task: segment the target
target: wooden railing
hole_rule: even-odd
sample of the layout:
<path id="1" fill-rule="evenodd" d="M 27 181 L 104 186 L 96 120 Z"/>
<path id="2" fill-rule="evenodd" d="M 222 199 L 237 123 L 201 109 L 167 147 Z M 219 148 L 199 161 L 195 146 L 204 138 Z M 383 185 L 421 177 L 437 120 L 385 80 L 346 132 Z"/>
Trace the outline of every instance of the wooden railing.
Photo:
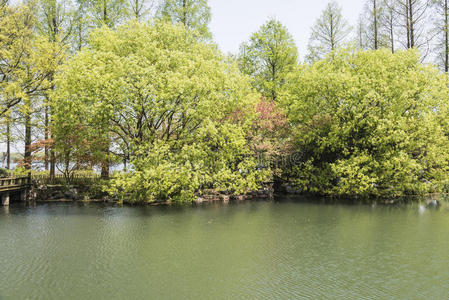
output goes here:
<path id="1" fill-rule="evenodd" d="M 31 181 L 30 177 L 13 177 L 9 178 L 0 178 L 0 191 L 16 190 L 29 187 L 31 185 Z"/>

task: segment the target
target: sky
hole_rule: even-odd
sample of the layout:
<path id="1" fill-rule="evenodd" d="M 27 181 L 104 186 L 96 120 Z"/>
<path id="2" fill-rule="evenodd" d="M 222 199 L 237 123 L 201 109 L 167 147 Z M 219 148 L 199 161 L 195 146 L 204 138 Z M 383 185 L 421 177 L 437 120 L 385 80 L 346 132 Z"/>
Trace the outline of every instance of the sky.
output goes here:
<path id="1" fill-rule="evenodd" d="M 237 53 L 241 43 L 248 40 L 251 34 L 254 32 L 271 17 L 274 17 L 287 27 L 296 42 L 301 59 L 305 56 L 311 28 L 328 2 L 328 0 L 209 0 L 209 4 L 212 12 L 212 18 L 210 26 L 214 39 L 218 44 L 221 50 L 227 53 Z M 344 16 L 352 26 L 356 25 L 360 13 L 364 5 L 365 0 L 336 0 L 342 7 Z"/>

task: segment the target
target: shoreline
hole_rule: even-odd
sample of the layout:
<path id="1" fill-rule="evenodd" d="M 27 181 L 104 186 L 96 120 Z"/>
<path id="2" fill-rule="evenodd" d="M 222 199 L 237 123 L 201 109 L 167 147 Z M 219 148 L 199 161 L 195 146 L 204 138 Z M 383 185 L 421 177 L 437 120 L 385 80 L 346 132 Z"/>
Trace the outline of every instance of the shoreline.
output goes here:
<path id="1" fill-rule="evenodd" d="M 31 201 L 30 203 L 42 204 L 65 203 L 81 204 L 83 203 L 108 204 L 122 206 L 146 207 L 151 206 L 192 206 L 204 204 L 221 203 L 225 204 L 230 203 L 238 203 L 254 201 L 288 201 L 329 205 L 345 205 L 384 206 L 406 205 L 416 203 L 423 203 L 430 205 L 439 206 L 443 199 L 449 196 L 447 193 L 435 194 L 417 195 L 402 197 L 395 199 L 385 199 L 367 200 L 344 198 L 337 199 L 332 197 L 328 197 L 312 195 L 291 193 L 273 193 L 272 197 L 247 195 L 245 196 L 231 196 L 227 199 L 219 198 L 207 198 L 200 201 L 194 201 L 181 203 L 169 201 L 141 202 L 121 202 L 109 199 L 67 199 L 69 198 L 40 200 Z"/>

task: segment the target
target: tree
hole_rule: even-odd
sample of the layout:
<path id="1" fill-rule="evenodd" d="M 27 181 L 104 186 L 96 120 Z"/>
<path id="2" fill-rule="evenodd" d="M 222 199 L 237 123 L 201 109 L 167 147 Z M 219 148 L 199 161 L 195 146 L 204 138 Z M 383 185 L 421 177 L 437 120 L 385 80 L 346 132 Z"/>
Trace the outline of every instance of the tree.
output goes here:
<path id="1" fill-rule="evenodd" d="M 337 52 L 333 57 L 316 63 L 309 67 L 292 82 L 292 91 L 289 95 L 290 103 L 288 113 L 289 122 L 293 129 L 293 145 L 297 152 L 301 154 L 301 159 L 295 170 L 296 184 L 305 191 L 314 193 L 343 196 L 368 197 L 384 196 L 389 197 L 445 191 L 448 178 L 449 158 L 449 140 L 446 134 L 448 127 L 446 115 L 448 110 L 449 92 L 446 77 L 433 67 L 421 64 L 418 51 L 405 51 L 392 54 L 387 50 L 353 52 L 346 50 Z"/>
<path id="2" fill-rule="evenodd" d="M 11 113 L 11 110 L 15 110 L 23 116 L 25 132 L 24 140 L 25 144 L 24 157 L 24 164 L 26 168 L 31 169 L 32 151 L 31 147 L 32 139 L 32 117 L 40 97 L 42 97 L 44 92 L 49 88 L 48 81 L 49 74 L 54 70 L 52 63 L 53 61 L 54 47 L 45 39 L 36 34 L 36 19 L 32 12 L 36 9 L 22 6 L 6 6 L 2 8 L 1 14 L 2 14 L 0 30 L 0 36 L 4 36 L 5 38 L 0 39 L 0 64 L 1 68 L 0 97 L 2 101 L 0 112 L 0 116 L 4 116 Z"/>
<path id="3" fill-rule="evenodd" d="M 26 59 L 30 44 L 33 38 L 32 25 L 33 17 L 28 8 L 21 6 L 9 6 L 5 4 L 0 7 L 0 37 L 1 35 L 0 44 L 0 118 L 9 113 L 9 110 L 20 103 L 24 95 L 20 87 L 22 79 L 21 67 Z"/>
<path id="4" fill-rule="evenodd" d="M 160 17 L 175 24 L 181 23 L 190 30 L 196 31 L 199 37 L 207 40 L 211 38 L 212 36 L 208 27 L 211 17 L 210 6 L 209 8 L 207 0 L 163 0 L 159 8 L 159 12 L 158 13 Z"/>
<path id="5" fill-rule="evenodd" d="M 416 48 L 420 50 L 424 60 L 429 53 L 430 44 L 433 37 L 430 33 L 428 28 L 429 16 L 428 16 L 430 4 L 430 0 L 396 0 L 394 3 L 395 12 L 399 19 L 398 24 L 401 31 L 401 37 L 399 40 L 403 47 L 407 49 Z"/>
<path id="6" fill-rule="evenodd" d="M 327 5 L 325 9 L 314 25 L 311 30 L 312 32 L 309 41 L 308 48 L 309 52 L 306 59 L 311 62 L 323 58 L 329 53 L 344 45 L 351 31 L 351 28 L 348 23 L 343 17 L 341 8 L 335 1 L 331 1 Z"/>
<path id="7" fill-rule="evenodd" d="M 126 16 L 129 9 L 126 0 L 86 0 L 86 12 L 90 18 L 92 23 L 93 27 L 100 27 L 104 25 L 113 28 L 118 25 L 126 19 Z"/>
<path id="8" fill-rule="evenodd" d="M 433 5 L 437 16 L 435 22 L 434 29 L 436 33 L 437 37 L 437 42 L 435 46 L 436 57 L 436 61 L 438 65 L 442 66 L 442 68 L 447 74 L 449 71 L 449 4 L 449 0 L 433 0 Z"/>
<path id="9" fill-rule="evenodd" d="M 367 27 L 365 23 L 365 21 L 362 15 L 360 15 L 358 21 L 356 29 L 356 37 L 355 44 L 359 50 L 364 50 L 368 49 L 369 45 L 369 43 L 367 37 Z"/>
<path id="10" fill-rule="evenodd" d="M 72 28 L 72 39 L 71 43 L 72 47 L 72 52 L 79 51 L 86 45 L 87 41 L 87 32 L 89 28 L 89 22 L 87 13 L 88 5 L 87 0 L 75 0 L 74 6 Z"/>
<path id="11" fill-rule="evenodd" d="M 55 174 L 55 156 L 54 152 L 51 148 L 50 131 L 51 113 L 50 109 L 52 100 L 51 93 L 55 88 L 54 79 L 55 72 L 66 56 L 65 53 L 69 46 L 70 39 L 72 32 L 72 23 L 71 12 L 67 10 L 69 3 L 64 0 L 60 1 L 54 0 L 40 0 L 39 5 L 37 26 L 42 37 L 46 38 L 53 46 L 50 50 L 54 50 L 51 54 L 52 59 L 51 63 L 53 70 L 49 73 L 48 78 L 49 90 L 44 93 L 45 100 L 43 104 L 44 114 L 44 162 L 45 170 L 50 170 L 50 177 L 53 178 Z"/>
<path id="12" fill-rule="evenodd" d="M 64 66 L 58 78 L 57 100 L 55 104 L 56 120 L 54 125 L 56 132 L 56 146 L 60 149 L 89 153 L 100 163 L 104 159 L 103 145 L 110 142 L 110 151 L 113 156 L 129 159 L 132 171 L 112 179 L 111 192 L 123 198 L 129 193 L 131 201 L 178 200 L 192 200 L 193 196 L 206 188 L 243 192 L 257 185 L 264 177 L 264 172 L 256 171 L 256 161 L 246 140 L 250 117 L 236 120 L 230 117 L 235 111 L 252 112 L 259 94 L 253 94 L 246 78 L 241 75 L 236 65 L 226 63 L 225 57 L 218 52 L 215 46 L 198 42 L 195 36 L 182 25 L 175 26 L 164 22 L 157 22 L 153 25 L 132 22 L 114 31 L 105 27 L 92 32 L 89 48 L 81 51 Z M 89 144 L 89 151 L 81 149 Z"/>
<path id="13" fill-rule="evenodd" d="M 146 17 L 150 16 L 153 14 L 153 10 L 155 7 L 155 0 L 129 0 L 129 4 L 128 6 L 130 10 L 129 13 L 130 17 L 135 19 L 141 21 Z"/>
<path id="14" fill-rule="evenodd" d="M 383 22 L 388 20 L 385 14 L 388 14 L 387 8 L 385 6 L 385 2 L 381 0 L 367 0 L 365 4 L 364 10 L 361 16 L 360 24 L 364 24 L 365 29 L 364 33 L 366 41 L 366 47 L 363 49 L 368 49 L 377 50 L 381 48 L 388 47 L 388 41 L 387 36 L 384 32 L 385 26 L 383 26 Z"/>
<path id="15" fill-rule="evenodd" d="M 249 42 L 243 43 L 240 47 L 240 53 L 238 58 L 240 69 L 242 72 L 251 76 L 253 82 L 253 86 L 266 97 L 271 99 L 276 100 L 285 83 L 287 75 L 295 70 L 298 64 L 298 52 L 293 39 L 286 27 L 278 21 L 272 19 L 267 22 L 256 32 L 251 35 Z"/>
<path id="16" fill-rule="evenodd" d="M 380 16 L 380 20 L 382 35 L 385 37 L 382 39 L 386 40 L 387 45 L 391 50 L 392 54 L 395 52 L 397 24 L 396 0 L 383 0 L 382 3 L 383 8 L 383 12 Z"/>

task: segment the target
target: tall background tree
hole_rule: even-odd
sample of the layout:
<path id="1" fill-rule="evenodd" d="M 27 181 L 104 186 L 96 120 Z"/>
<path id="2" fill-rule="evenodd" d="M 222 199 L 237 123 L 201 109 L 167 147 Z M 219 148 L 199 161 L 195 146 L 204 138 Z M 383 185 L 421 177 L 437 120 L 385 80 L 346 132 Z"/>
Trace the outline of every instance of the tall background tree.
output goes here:
<path id="1" fill-rule="evenodd" d="M 32 157 L 32 130 L 34 113 L 42 103 L 42 98 L 49 87 L 49 78 L 54 69 L 55 53 L 54 46 L 48 39 L 38 34 L 36 13 L 38 7 L 32 6 L 6 5 L 2 7 L 1 30 L 0 36 L 5 37 L 0 39 L 0 52 L 1 80 L 0 84 L 1 116 L 7 116 L 7 126 L 10 126 L 11 115 L 21 116 L 15 120 L 23 123 L 24 133 L 24 165 L 27 169 L 31 169 Z"/>
<path id="2" fill-rule="evenodd" d="M 139 21 L 143 21 L 150 18 L 154 15 L 156 6 L 157 6 L 156 0 L 129 0 L 128 8 L 129 10 L 129 18 L 138 20 Z"/>
<path id="3" fill-rule="evenodd" d="M 285 26 L 275 19 L 271 19 L 264 24 L 258 31 L 252 34 L 249 41 L 244 43 L 240 47 L 240 53 L 238 58 L 240 70 L 244 73 L 250 75 L 252 79 L 253 85 L 262 95 L 273 100 L 276 100 L 286 81 L 288 74 L 296 70 L 298 63 L 298 51 L 292 37 Z"/>
<path id="4" fill-rule="evenodd" d="M 113 28 L 121 23 L 126 20 L 129 9 L 129 3 L 125 0 L 86 0 L 86 11 L 94 27 L 100 27 L 104 25 Z"/>
<path id="5" fill-rule="evenodd" d="M 339 4 L 335 1 L 331 1 L 327 5 L 321 15 L 317 20 L 311 30 L 311 34 L 308 47 L 308 53 L 306 60 L 310 62 L 324 58 L 329 53 L 344 45 L 348 38 L 351 32 L 351 27 L 342 14 L 342 10 Z"/>
<path id="6" fill-rule="evenodd" d="M 44 136 L 42 145 L 44 149 L 44 155 L 43 157 L 45 170 L 49 170 L 52 178 L 55 174 L 55 154 L 51 146 L 51 135 L 50 130 L 52 98 L 52 93 L 55 89 L 54 76 L 59 66 L 66 56 L 65 54 L 69 47 L 74 23 L 71 4 L 68 0 L 40 0 L 38 6 L 37 19 L 38 17 L 37 27 L 40 34 L 43 38 L 47 39 L 52 47 L 48 49 L 51 53 L 52 60 L 49 63 L 52 69 L 48 75 L 48 90 L 44 92 L 43 107 L 43 124 Z"/>
<path id="7" fill-rule="evenodd" d="M 419 50 L 424 60 L 430 53 L 433 36 L 429 27 L 430 0 L 397 0 L 392 2 L 391 3 L 396 15 L 399 32 L 398 41 L 401 44 L 402 48 L 409 49 L 415 48 Z"/>
<path id="8" fill-rule="evenodd" d="M 170 21 L 174 24 L 182 23 L 189 30 L 196 31 L 200 38 L 211 39 L 212 35 L 208 27 L 211 17 L 210 7 L 207 0 L 162 0 L 162 1 L 158 10 L 158 15 L 162 18 Z"/>
<path id="9" fill-rule="evenodd" d="M 434 22 L 434 27 L 433 29 L 436 35 L 436 42 L 434 47 L 435 55 L 435 61 L 447 74 L 449 71 L 449 0 L 433 0 L 432 4 L 436 12 Z"/>
<path id="10" fill-rule="evenodd" d="M 364 44 L 360 48 L 365 50 L 369 49 L 376 50 L 382 48 L 387 47 L 388 43 L 387 35 L 384 34 L 384 30 L 383 21 L 385 21 L 384 15 L 385 11 L 385 8 L 383 0 L 367 0 L 365 4 L 364 8 L 361 14 L 359 24 L 359 40 L 363 38 Z M 360 28 L 363 28 L 363 31 L 360 31 Z"/>
<path id="11" fill-rule="evenodd" d="M 382 13 L 380 16 L 380 26 L 383 38 L 386 40 L 387 46 L 393 54 L 395 51 L 397 35 L 397 31 L 398 23 L 396 9 L 396 0 L 382 0 L 382 6 L 383 8 Z"/>

